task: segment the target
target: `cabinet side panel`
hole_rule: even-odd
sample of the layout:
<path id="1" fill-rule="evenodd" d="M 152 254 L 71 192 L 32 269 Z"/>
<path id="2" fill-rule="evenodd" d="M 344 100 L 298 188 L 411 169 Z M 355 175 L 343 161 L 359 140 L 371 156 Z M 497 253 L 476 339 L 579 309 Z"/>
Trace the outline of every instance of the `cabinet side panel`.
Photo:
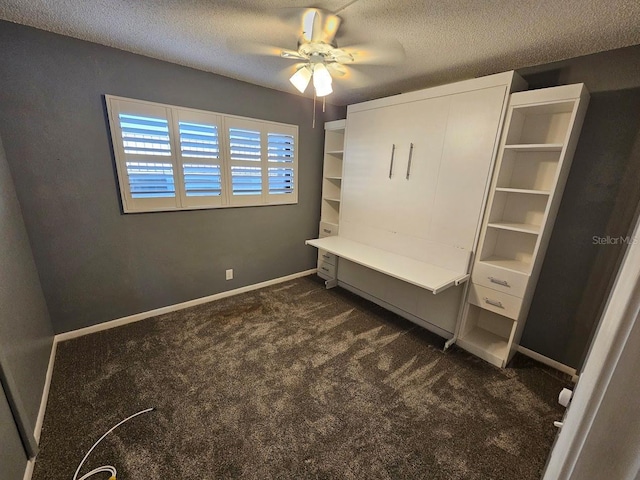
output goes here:
<path id="1" fill-rule="evenodd" d="M 494 154 L 506 92 L 506 87 L 501 86 L 457 95 L 452 100 L 433 210 L 433 216 L 429 238 L 434 241 L 473 250 L 475 240 Z"/>

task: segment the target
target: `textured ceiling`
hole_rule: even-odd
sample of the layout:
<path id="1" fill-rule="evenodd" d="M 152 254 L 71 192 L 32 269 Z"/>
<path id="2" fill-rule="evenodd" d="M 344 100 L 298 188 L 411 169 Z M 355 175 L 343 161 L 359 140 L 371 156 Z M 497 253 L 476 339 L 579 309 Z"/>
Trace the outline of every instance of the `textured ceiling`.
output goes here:
<path id="1" fill-rule="evenodd" d="M 315 3 L 265 0 L 0 0 L 0 18 L 215 73 L 280 90 L 297 93 L 287 80 L 293 61 L 276 57 L 240 53 L 229 45 L 261 43 L 296 50 L 299 24 L 287 7 L 317 7 L 336 12 L 344 20 L 336 38 L 340 47 L 354 44 L 399 41 L 407 54 L 403 62 L 393 66 L 352 66 L 352 75 L 334 81 L 334 93 L 328 99 L 331 103 L 346 104 L 467 78 L 551 62 L 640 43 L 640 0 L 332 0 Z"/>

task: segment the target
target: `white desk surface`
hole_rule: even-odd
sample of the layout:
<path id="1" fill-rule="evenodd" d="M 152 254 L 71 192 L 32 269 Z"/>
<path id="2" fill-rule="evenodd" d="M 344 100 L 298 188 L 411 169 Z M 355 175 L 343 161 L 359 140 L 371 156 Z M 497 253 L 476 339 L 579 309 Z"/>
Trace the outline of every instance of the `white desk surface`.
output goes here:
<path id="1" fill-rule="evenodd" d="M 339 236 L 330 236 L 306 241 L 307 244 L 334 254 L 339 257 L 346 259 L 398 279 L 428 290 L 436 294 L 451 286 L 463 283 L 469 278 L 468 274 L 445 269 L 440 267 L 396 254 Z"/>

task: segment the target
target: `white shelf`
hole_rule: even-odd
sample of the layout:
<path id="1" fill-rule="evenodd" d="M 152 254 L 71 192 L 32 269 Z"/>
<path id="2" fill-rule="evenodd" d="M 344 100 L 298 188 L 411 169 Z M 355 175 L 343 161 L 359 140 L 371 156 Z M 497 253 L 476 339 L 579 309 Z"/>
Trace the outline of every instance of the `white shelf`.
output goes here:
<path id="1" fill-rule="evenodd" d="M 469 278 L 469 274 L 457 272 L 396 254 L 339 236 L 308 240 L 304 243 L 334 254 L 338 257 L 346 259 L 387 275 L 428 290 L 436 294 L 454 285 L 458 285 L 465 282 Z"/>
<path id="2" fill-rule="evenodd" d="M 325 154 L 330 155 L 342 157 L 344 153 L 344 150 L 329 150 L 331 151 L 326 151 Z"/>
<path id="3" fill-rule="evenodd" d="M 496 334 L 479 327 L 475 327 L 463 337 L 458 338 L 458 343 L 464 348 L 494 365 L 501 367 L 509 353 L 509 349 L 508 340 Z"/>
<path id="4" fill-rule="evenodd" d="M 504 148 L 506 150 L 521 151 L 536 152 L 560 152 L 564 146 L 563 144 L 559 143 L 554 143 L 552 144 L 515 144 L 505 145 Z"/>
<path id="5" fill-rule="evenodd" d="M 325 197 L 324 196 L 324 200 L 332 202 L 339 203 L 341 200 L 339 198 Z"/>
<path id="6" fill-rule="evenodd" d="M 529 263 L 497 256 L 491 256 L 480 261 L 481 263 L 485 263 L 496 267 L 501 268 L 519 273 L 530 274 L 531 264 Z"/>
<path id="7" fill-rule="evenodd" d="M 502 187 L 499 187 L 494 190 L 497 191 L 511 193 L 527 194 L 540 195 L 550 195 L 551 192 L 547 190 L 524 189 Z"/>
<path id="8" fill-rule="evenodd" d="M 489 227 L 519 232 L 539 235 L 541 228 L 539 225 L 535 225 L 522 223 L 502 222 L 493 222 L 488 224 Z"/>
<path id="9" fill-rule="evenodd" d="M 341 181 L 342 179 L 342 177 L 340 176 L 328 176 L 324 179 L 335 181 Z"/>

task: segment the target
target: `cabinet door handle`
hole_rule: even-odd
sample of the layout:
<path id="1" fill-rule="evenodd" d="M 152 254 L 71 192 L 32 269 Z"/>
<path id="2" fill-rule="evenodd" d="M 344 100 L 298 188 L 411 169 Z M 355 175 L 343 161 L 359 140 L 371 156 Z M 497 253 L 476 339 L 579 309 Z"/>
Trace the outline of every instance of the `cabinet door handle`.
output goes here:
<path id="1" fill-rule="evenodd" d="M 493 300 L 486 297 L 483 298 L 483 299 L 487 304 L 500 308 L 504 308 L 503 304 L 499 301 Z"/>
<path id="2" fill-rule="evenodd" d="M 395 149 L 396 147 L 394 143 L 392 146 L 391 158 L 390 162 L 389 175 L 389 179 L 393 178 L 392 177 L 393 163 L 394 163 Z"/>
<path id="3" fill-rule="evenodd" d="M 330 234 L 331 232 L 332 234 L 332 230 L 324 228 L 323 227 L 323 232 L 326 233 Z"/>
<path id="4" fill-rule="evenodd" d="M 488 278 L 490 281 L 492 283 L 507 287 L 510 287 L 508 281 L 499 279 L 489 276 Z"/>
<path id="5" fill-rule="evenodd" d="M 409 156 L 407 169 L 406 178 L 408 180 L 410 176 L 410 172 L 412 160 L 412 157 L 414 146 L 413 142 L 412 144 L 411 142 L 410 147 Z"/>

